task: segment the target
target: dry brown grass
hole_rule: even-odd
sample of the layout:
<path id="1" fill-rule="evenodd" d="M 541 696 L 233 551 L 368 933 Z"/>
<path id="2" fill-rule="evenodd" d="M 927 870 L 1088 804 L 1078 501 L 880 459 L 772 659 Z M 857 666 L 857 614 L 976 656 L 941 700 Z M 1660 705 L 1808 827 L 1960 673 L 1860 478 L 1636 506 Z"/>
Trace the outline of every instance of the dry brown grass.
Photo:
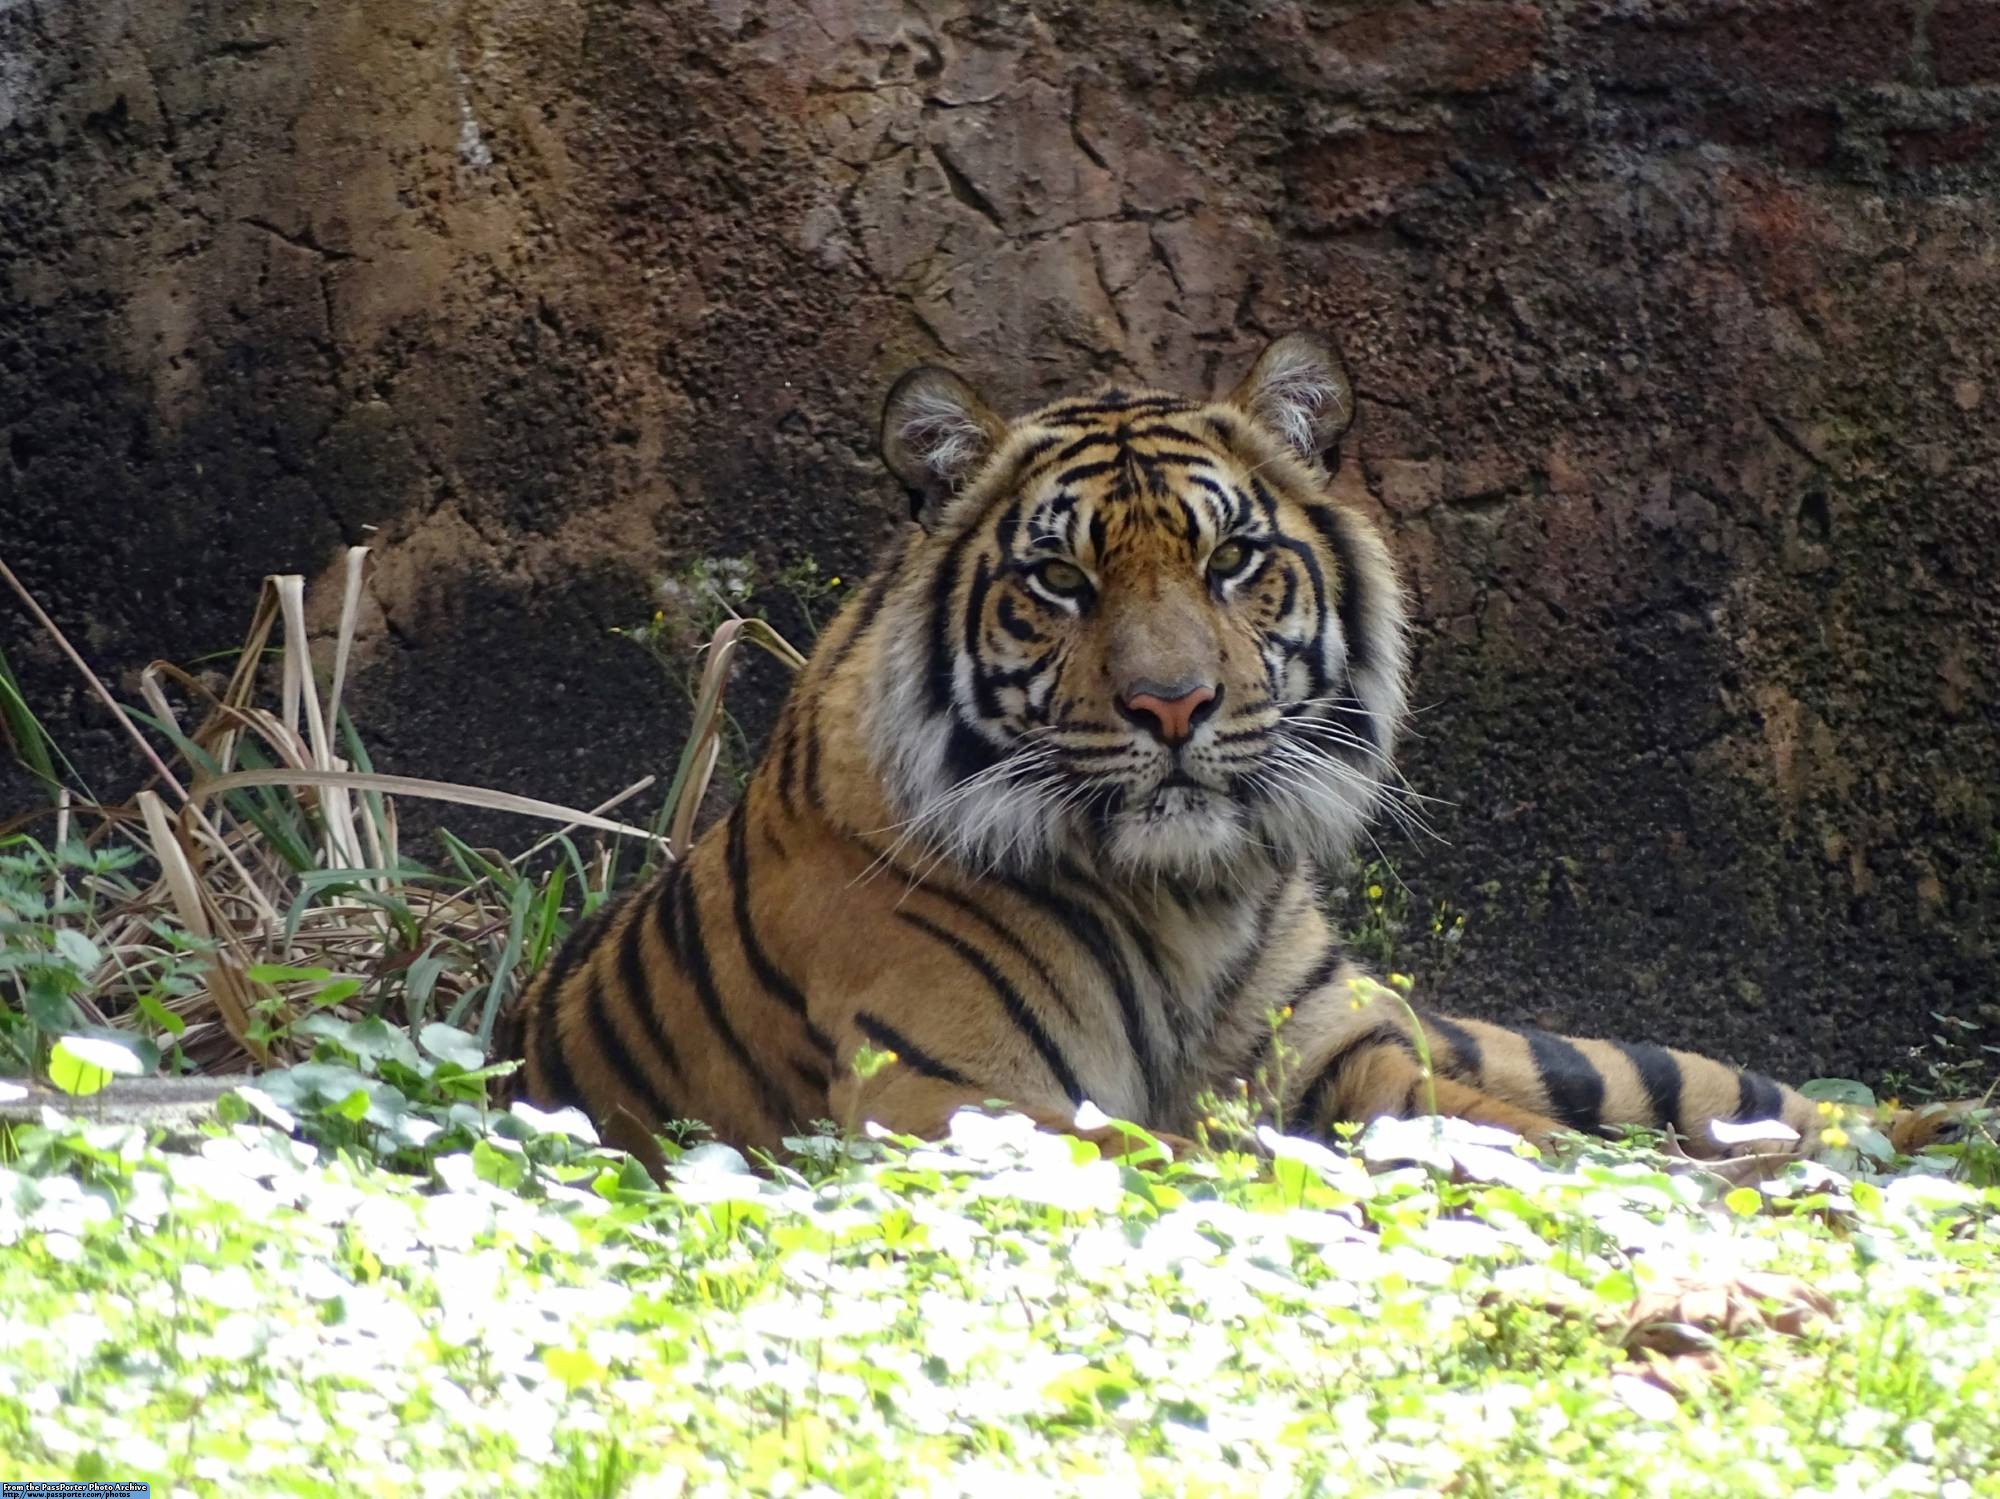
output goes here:
<path id="1" fill-rule="evenodd" d="M 131 849 L 137 856 L 126 873 L 46 857 L 53 916 L 87 936 L 99 959 L 73 1000 L 84 1026 L 152 1030 L 192 1071 L 229 1072 L 296 1059 L 308 1046 L 291 1027 L 316 1010 L 351 1019 L 370 1013 L 413 1027 L 440 1018 L 490 1040 L 497 1015 L 579 912 L 600 902 L 639 852 L 641 868 L 688 846 L 719 755 L 723 701 L 732 661 L 742 644 L 757 644 L 796 668 L 803 658 L 762 619 L 728 618 L 710 641 L 688 744 L 650 827 L 608 816 L 655 786 L 647 775 L 588 811 L 483 787 L 378 773 L 344 711 L 367 552 L 347 553 L 338 630 L 319 650 L 331 670 L 317 672 L 300 576 L 268 577 L 226 680 L 156 661 L 141 674 L 142 707 L 121 704 L 2 562 L 0 573 L 129 736 L 146 778 L 131 801 L 98 806 L 63 786 L 53 804 L 0 826 L 19 848 Z M 443 833 L 449 869 L 425 868 L 403 853 L 397 805 L 405 797 L 521 815 L 557 826 L 516 852 L 471 848 Z M 17 745 L 33 736 L 18 710 L 9 720 Z"/>

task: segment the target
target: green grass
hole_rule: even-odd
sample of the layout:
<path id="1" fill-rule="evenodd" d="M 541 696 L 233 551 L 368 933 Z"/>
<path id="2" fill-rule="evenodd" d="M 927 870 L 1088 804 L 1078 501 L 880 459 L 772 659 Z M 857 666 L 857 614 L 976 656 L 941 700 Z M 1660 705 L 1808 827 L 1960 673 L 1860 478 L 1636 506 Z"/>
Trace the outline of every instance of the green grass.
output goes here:
<path id="1" fill-rule="evenodd" d="M 1531 1160 L 1462 1125 L 1378 1126 L 1352 1155 L 1281 1142 L 1276 1160 L 1225 1154 L 1138 1171 L 1008 1117 L 968 1117 L 948 1144 L 812 1137 L 795 1165 L 759 1173 L 713 1142 L 678 1152 L 672 1186 L 659 1192 L 627 1161 L 550 1131 L 548 1116 L 485 1114 L 465 1039 L 434 1032 L 427 1052 L 389 1034 L 325 1027 L 317 1062 L 279 1074 L 202 1138 L 170 1146 L 137 1130 L 58 1121 L 14 1130 L 0 1189 L 0 1476 L 146 1477 L 171 1494 L 1133 1493 L 1138 1494 L 2000 1494 L 2000 1288 L 1993 1235 L 2000 1190 L 1953 1180 L 1946 1156 L 1893 1176 L 1844 1178 L 1804 1164 L 1749 1193 L 1630 1147 L 1590 1146 L 1554 1165 Z M 1787 1274 L 1826 1296 L 1831 1312 L 1795 1327 L 1780 1309 Z M 1699 1291 L 1747 1280 L 1780 1298 L 1703 1307 Z M 1676 1352 L 1650 1379 L 1642 1342 Z"/>

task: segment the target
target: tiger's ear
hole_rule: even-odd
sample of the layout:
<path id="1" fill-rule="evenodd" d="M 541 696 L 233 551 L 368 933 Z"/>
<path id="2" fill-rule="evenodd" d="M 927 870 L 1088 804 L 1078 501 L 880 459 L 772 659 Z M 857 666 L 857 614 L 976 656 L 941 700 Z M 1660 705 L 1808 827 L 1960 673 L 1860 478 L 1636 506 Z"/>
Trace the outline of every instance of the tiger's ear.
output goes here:
<path id="1" fill-rule="evenodd" d="M 1352 387 L 1340 355 L 1331 342 L 1313 333 L 1291 332 L 1269 344 L 1227 401 L 1281 438 L 1300 455 L 1315 462 L 1341 438 L 1353 420 L 1355 405 Z"/>
<path id="2" fill-rule="evenodd" d="M 928 529 L 948 499 L 971 478 L 1006 433 L 1006 425 L 959 376 L 936 366 L 920 366 L 901 375 L 886 396 L 881 433 L 881 448 L 888 467 L 909 492 L 912 518 Z"/>

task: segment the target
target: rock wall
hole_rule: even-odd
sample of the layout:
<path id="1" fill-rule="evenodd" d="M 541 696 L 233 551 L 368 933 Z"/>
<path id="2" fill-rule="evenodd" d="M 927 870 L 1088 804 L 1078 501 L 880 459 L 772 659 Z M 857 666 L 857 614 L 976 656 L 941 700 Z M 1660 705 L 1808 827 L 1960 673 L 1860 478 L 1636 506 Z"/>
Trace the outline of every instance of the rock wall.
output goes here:
<path id="1" fill-rule="evenodd" d="M 658 576 L 689 557 L 750 553 L 768 574 L 802 558 L 853 575 L 900 510 L 870 451 L 876 401 L 894 372 L 920 358 L 954 363 L 1013 405 L 1107 374 L 1195 387 L 1230 379 L 1267 332 L 1314 323 L 1344 340 L 1362 398 L 1339 483 L 1389 527 L 1422 613 L 1418 729 L 1405 761 L 1446 843 L 1385 833 L 1382 846 L 1420 907 L 1449 899 L 1469 920 L 1436 995 L 1472 1011 L 1710 1046 L 1793 1073 L 1895 1069 L 1937 1008 L 1970 1014 L 2000 989 L 2000 591 L 1990 566 L 2000 529 L 1999 5 L 1990 0 L 1340 0 L 975 4 L 952 0 L 461 0 L 457 3 L 0 0 L 0 550 L 108 672 L 231 646 L 264 571 L 329 572 L 343 543 L 377 548 L 355 704 L 386 765 L 590 803 L 671 757 L 684 702 L 644 652 L 606 632 L 651 614 Z M 2 606 L 0 639 L 65 742 L 103 777 L 127 758 L 21 615 Z M 778 684 L 756 675 L 742 699 L 754 732 Z"/>

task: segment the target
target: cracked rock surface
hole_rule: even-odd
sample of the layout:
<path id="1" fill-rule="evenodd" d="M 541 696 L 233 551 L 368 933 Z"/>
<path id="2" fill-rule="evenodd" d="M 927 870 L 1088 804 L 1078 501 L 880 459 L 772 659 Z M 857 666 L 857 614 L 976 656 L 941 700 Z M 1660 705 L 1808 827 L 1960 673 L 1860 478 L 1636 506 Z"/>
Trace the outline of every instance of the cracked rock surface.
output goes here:
<path id="1" fill-rule="evenodd" d="M 1470 1012 L 1705 1047 L 1793 1075 L 1894 1070 L 1934 1023 L 2000 1001 L 2000 583 L 1999 319 L 2000 7 L 1969 0 L 1764 0 L 891 4 L 862 0 L 469 0 L 445 6 L 0 2 L 0 549 L 128 696 L 140 667 L 235 645 L 264 572 L 333 577 L 344 544 L 377 548 L 351 702 L 383 765 L 590 804 L 671 760 L 686 704 L 643 653 L 606 632 L 651 614 L 659 574 L 701 554 L 857 574 L 902 508 L 870 452 L 879 392 L 909 362 L 951 362 L 1014 407 L 1103 375 L 1196 387 L 1230 380 L 1269 332 L 1314 323 L 1342 338 L 1362 400 L 1338 483 L 1389 530 L 1420 611 L 1418 717 L 1405 766 L 1448 844 L 1381 835 L 1421 917 L 1440 899 L 1467 912 L 1466 938 L 1428 992 Z M 45 643 L 8 607 L 0 639 L 53 728 L 107 793 L 130 759 Z M 738 691 L 753 734 L 782 684 L 755 668 Z M 1413 929 L 1398 961 L 1430 974 L 1441 951 Z M 0 811 L 29 803 L 19 776 L 0 781 Z"/>

